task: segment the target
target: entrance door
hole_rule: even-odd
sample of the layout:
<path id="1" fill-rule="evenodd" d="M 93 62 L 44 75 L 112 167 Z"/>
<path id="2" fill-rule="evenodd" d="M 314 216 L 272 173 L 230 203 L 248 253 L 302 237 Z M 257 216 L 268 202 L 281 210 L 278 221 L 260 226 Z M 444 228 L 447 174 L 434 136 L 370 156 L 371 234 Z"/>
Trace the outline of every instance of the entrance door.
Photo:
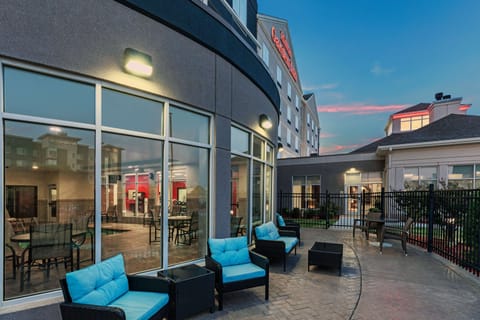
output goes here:
<path id="1" fill-rule="evenodd" d="M 360 192 L 361 188 L 359 185 L 350 185 L 352 186 L 348 186 L 347 195 L 348 193 L 347 200 L 347 204 L 348 212 L 353 213 L 358 213 L 359 211 L 359 203 L 360 195 L 359 190 Z"/>

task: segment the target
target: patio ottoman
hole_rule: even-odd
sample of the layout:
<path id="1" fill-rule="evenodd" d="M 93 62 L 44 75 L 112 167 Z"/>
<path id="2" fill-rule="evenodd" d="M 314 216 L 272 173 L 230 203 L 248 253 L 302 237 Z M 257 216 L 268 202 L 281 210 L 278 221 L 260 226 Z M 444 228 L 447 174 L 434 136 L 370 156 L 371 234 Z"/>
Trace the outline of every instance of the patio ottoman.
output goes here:
<path id="1" fill-rule="evenodd" d="M 329 267 L 337 267 L 339 270 L 339 276 L 341 276 L 342 263 L 343 251 L 343 244 L 323 242 L 315 242 L 314 244 L 308 252 L 308 271 L 310 271 L 310 266 L 313 265 Z"/>

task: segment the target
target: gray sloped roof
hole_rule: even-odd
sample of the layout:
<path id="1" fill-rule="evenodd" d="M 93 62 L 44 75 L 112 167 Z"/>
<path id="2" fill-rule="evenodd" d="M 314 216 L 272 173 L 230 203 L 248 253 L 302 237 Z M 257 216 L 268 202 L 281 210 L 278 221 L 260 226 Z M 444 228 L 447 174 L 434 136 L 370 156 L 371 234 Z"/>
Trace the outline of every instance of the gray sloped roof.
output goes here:
<path id="1" fill-rule="evenodd" d="M 419 111 L 427 110 L 427 108 L 432 104 L 430 103 L 419 103 L 415 105 L 399 111 L 393 114 L 400 114 L 412 112 Z"/>
<path id="2" fill-rule="evenodd" d="M 361 153 L 376 152 L 377 148 L 381 146 L 389 146 L 414 143 L 441 141 L 449 140 L 473 138 L 480 137 L 480 116 L 451 114 L 417 130 L 403 133 L 396 133 L 359 148 L 350 153 Z"/>

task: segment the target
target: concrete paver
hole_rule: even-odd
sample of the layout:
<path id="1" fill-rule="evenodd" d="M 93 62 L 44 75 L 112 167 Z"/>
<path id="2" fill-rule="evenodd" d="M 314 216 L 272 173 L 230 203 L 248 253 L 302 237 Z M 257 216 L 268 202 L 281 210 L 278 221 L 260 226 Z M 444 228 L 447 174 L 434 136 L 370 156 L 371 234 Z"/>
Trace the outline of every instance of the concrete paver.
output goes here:
<path id="1" fill-rule="evenodd" d="M 270 301 L 264 301 L 264 288 L 260 287 L 224 294 L 224 310 L 215 312 L 211 314 L 207 311 L 189 319 L 195 320 L 212 319 L 268 319 L 275 320 L 286 319 L 367 320 L 452 319 L 465 320 L 480 319 L 480 279 L 434 254 L 429 254 L 423 249 L 409 245 L 408 256 L 404 256 L 399 241 L 387 240 L 393 246 L 384 248 L 383 254 L 379 254 L 379 248 L 359 234 L 353 240 L 351 230 L 302 229 L 302 245 L 297 251 L 297 255 L 288 256 L 287 272 L 283 272 L 283 264 L 279 261 L 271 263 L 270 276 Z M 338 277 L 338 270 L 334 268 L 321 268 L 312 266 L 309 273 L 307 269 L 308 250 L 315 241 L 344 243 L 342 275 Z M 57 305 L 12 314 L 0 315 L 0 320 L 9 319 L 60 319 Z"/>

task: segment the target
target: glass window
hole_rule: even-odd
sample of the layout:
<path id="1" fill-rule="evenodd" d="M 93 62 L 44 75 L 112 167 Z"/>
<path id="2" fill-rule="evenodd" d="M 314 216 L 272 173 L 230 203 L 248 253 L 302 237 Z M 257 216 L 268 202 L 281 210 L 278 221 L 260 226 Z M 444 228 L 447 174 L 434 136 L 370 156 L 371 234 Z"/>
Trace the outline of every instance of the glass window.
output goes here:
<path id="1" fill-rule="evenodd" d="M 281 130 L 282 132 L 281 128 L 282 130 L 282 126 L 280 123 L 278 126 L 278 132 L 277 137 L 278 135 L 279 140 L 281 140 Z"/>
<path id="2" fill-rule="evenodd" d="M 261 159 L 265 159 L 264 152 L 265 145 L 264 141 L 260 138 L 256 136 L 254 136 L 253 139 L 253 156 Z"/>
<path id="3" fill-rule="evenodd" d="M 264 167 L 259 161 L 253 161 L 253 170 L 252 193 L 252 228 L 259 225 L 263 223 L 264 205 Z"/>
<path id="4" fill-rule="evenodd" d="M 14 68 L 4 67 L 4 87 L 5 111 L 15 113 L 34 116 L 94 124 L 95 120 L 95 87 L 91 85 L 42 74 Z"/>
<path id="5" fill-rule="evenodd" d="M 231 150 L 234 151 L 246 154 L 250 154 L 250 144 L 249 133 L 239 129 L 235 127 L 231 127 Z"/>
<path id="6" fill-rule="evenodd" d="M 269 51 L 267 45 L 264 43 L 262 43 L 262 58 L 266 65 L 269 66 Z"/>
<path id="7" fill-rule="evenodd" d="M 276 69 L 276 75 L 277 83 L 281 88 L 282 84 L 282 72 L 279 66 L 277 66 Z"/>
<path id="8" fill-rule="evenodd" d="M 289 105 L 287 108 L 287 119 L 290 124 L 291 118 L 291 108 Z"/>
<path id="9" fill-rule="evenodd" d="M 400 121 L 400 131 L 410 131 L 411 129 L 411 125 L 410 118 L 402 118 Z"/>
<path id="10" fill-rule="evenodd" d="M 246 234 L 246 227 L 248 224 L 248 205 L 249 181 L 248 177 L 250 176 L 249 167 L 249 160 L 250 159 L 232 155 L 231 158 L 231 212 L 230 210 L 231 218 L 231 237 L 241 236 Z"/>
<path id="11" fill-rule="evenodd" d="M 287 82 L 287 96 L 290 100 L 291 98 L 292 92 L 292 88 L 290 82 Z"/>
<path id="12" fill-rule="evenodd" d="M 171 136 L 176 138 L 208 144 L 209 142 L 209 117 L 204 115 L 200 114 L 176 107 L 172 106 L 170 109 L 170 124 Z"/>
<path id="13" fill-rule="evenodd" d="M 295 128 L 297 131 L 298 133 L 299 127 L 299 120 L 298 116 L 295 116 Z"/>
<path id="14" fill-rule="evenodd" d="M 269 166 L 265 166 L 265 217 L 266 221 L 271 221 L 273 218 L 273 208 L 272 204 L 273 194 L 273 190 L 272 186 L 273 180 L 273 168 Z"/>
<path id="15" fill-rule="evenodd" d="M 448 189 L 470 189 L 474 188 L 474 165 L 455 165 L 453 166 L 448 166 Z M 477 170 L 476 175 L 479 174 Z"/>
<path id="16" fill-rule="evenodd" d="M 427 190 L 432 183 L 436 188 L 437 178 L 437 171 L 436 167 L 421 167 L 419 168 L 404 168 L 404 186 L 405 190 Z"/>
<path id="17" fill-rule="evenodd" d="M 273 151 L 273 147 L 269 144 L 267 144 L 266 147 L 266 161 L 271 164 L 272 164 L 274 160 L 273 155 L 274 155 Z"/>
<path id="18" fill-rule="evenodd" d="M 296 94 L 295 99 L 295 106 L 298 112 L 299 108 L 299 98 Z"/>
<path id="19" fill-rule="evenodd" d="M 91 251 L 94 241 L 93 233 L 94 195 L 94 163 L 89 155 L 94 154 L 95 136 L 93 131 L 82 130 L 6 120 L 4 124 L 5 136 L 4 144 L 12 149 L 19 147 L 25 151 L 21 154 L 4 154 L 5 163 L 11 164 L 4 167 L 5 177 L 5 226 L 4 241 L 7 246 L 4 250 L 12 250 L 18 256 L 29 253 L 25 249 L 30 246 L 33 259 L 31 263 L 31 278 L 25 274 L 21 276 L 18 271 L 27 273 L 28 267 L 17 269 L 16 280 L 12 280 L 13 267 L 11 263 L 4 263 L 5 298 L 9 299 L 30 294 L 55 290 L 59 288 L 58 278 L 64 277 L 66 273 L 77 267 L 77 257 L 79 257 L 79 266 L 84 267 L 93 263 Z M 74 249 L 73 256 L 69 250 L 58 255 L 53 254 L 61 249 L 53 242 L 48 244 L 47 258 L 63 261 L 56 266 L 50 265 L 50 278 L 43 277 L 45 269 L 39 267 L 44 257 L 35 260 L 35 255 L 44 254 L 38 251 L 36 232 L 29 233 L 30 227 L 40 230 L 51 232 L 56 236 L 61 233 L 65 235 Z M 21 166 L 17 166 L 17 159 L 21 161 Z M 74 155 L 83 155 L 81 160 Z"/>
<path id="20" fill-rule="evenodd" d="M 288 146 L 291 146 L 291 133 L 290 129 L 287 128 L 287 140 L 286 138 Z"/>
<path id="21" fill-rule="evenodd" d="M 298 136 L 295 136 L 295 151 L 298 152 L 299 150 L 299 140 Z"/>
<path id="22" fill-rule="evenodd" d="M 237 13 L 237 15 L 242 23 L 245 25 L 247 24 L 247 5 L 246 0 L 233 0 L 232 2 L 232 6 L 233 10 Z"/>
<path id="23" fill-rule="evenodd" d="M 102 258 L 107 258 L 119 253 L 123 253 L 128 273 L 162 267 L 161 232 L 154 229 L 156 233 L 152 235 L 143 225 L 151 225 L 161 231 L 163 143 L 162 141 L 108 133 L 102 133 L 102 183 L 101 187 L 102 201 Z M 138 240 L 133 242 L 124 240 L 134 238 Z M 139 258 L 143 259 L 141 264 L 136 262 Z"/>
<path id="24" fill-rule="evenodd" d="M 209 150 L 202 148 L 178 144 L 171 144 L 168 172 L 169 177 L 168 186 L 169 227 L 171 230 L 171 241 L 177 245 L 187 245 L 188 251 L 169 250 L 169 265 L 176 264 L 192 260 L 203 258 L 206 253 L 206 242 L 208 237 L 209 183 Z"/>
<path id="25" fill-rule="evenodd" d="M 161 135 L 163 132 L 163 103 L 131 95 L 108 89 L 102 89 L 102 124 L 106 126 L 119 128 Z"/>
<path id="26" fill-rule="evenodd" d="M 310 126 L 310 115 L 311 114 L 307 113 L 307 126 Z"/>

